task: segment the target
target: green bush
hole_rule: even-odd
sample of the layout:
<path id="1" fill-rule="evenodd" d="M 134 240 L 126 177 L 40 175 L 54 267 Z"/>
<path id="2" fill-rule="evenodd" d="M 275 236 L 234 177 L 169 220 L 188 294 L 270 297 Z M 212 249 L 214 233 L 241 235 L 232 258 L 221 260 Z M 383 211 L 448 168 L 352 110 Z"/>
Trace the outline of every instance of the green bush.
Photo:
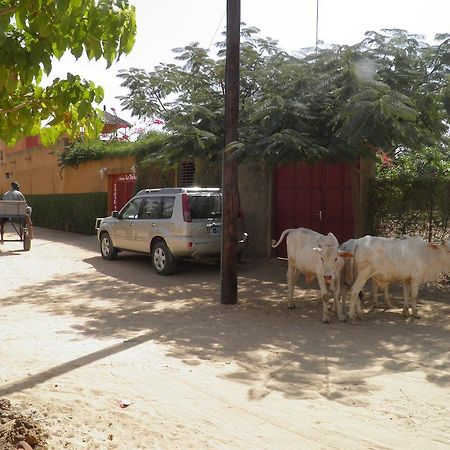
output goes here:
<path id="1" fill-rule="evenodd" d="M 444 237 L 448 237 L 450 221 L 450 158 L 448 149 L 428 148 L 420 152 L 403 154 L 391 160 L 387 159 L 380 161 L 376 178 L 371 181 L 370 192 L 370 210 L 372 233 L 376 235 L 396 237 L 405 234 L 422 236 L 425 240 L 439 240 Z"/>
<path id="2" fill-rule="evenodd" d="M 422 177 L 412 178 L 403 177 L 396 179 L 374 179 L 371 184 L 370 195 L 372 226 L 372 234 L 384 236 L 419 235 L 428 240 L 439 240 L 448 235 L 450 219 L 450 181 L 444 177 Z"/>
<path id="3" fill-rule="evenodd" d="M 95 221 L 97 217 L 105 217 L 107 212 L 107 194 L 103 192 L 96 193 L 74 194 L 27 195 L 27 202 L 32 208 L 32 221 L 35 226 L 63 231 L 67 231 L 85 234 L 95 234 Z"/>
<path id="4" fill-rule="evenodd" d="M 82 141 L 78 141 L 73 143 L 59 155 L 59 167 L 77 166 L 82 163 L 88 161 L 96 161 L 106 159 L 123 157 L 133 155 L 140 159 L 153 157 L 158 160 L 157 155 L 166 143 L 168 138 L 166 134 L 158 132 L 153 132 L 141 137 L 135 142 L 111 140 L 107 141 L 98 140 Z"/>

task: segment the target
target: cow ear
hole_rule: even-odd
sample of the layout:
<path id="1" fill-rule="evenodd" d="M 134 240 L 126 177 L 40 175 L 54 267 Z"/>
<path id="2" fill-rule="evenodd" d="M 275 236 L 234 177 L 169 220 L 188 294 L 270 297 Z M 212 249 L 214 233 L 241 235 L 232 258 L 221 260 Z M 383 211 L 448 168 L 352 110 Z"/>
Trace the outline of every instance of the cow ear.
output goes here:
<path id="1" fill-rule="evenodd" d="M 429 242 L 431 243 L 428 243 L 428 245 L 430 248 L 437 249 L 439 246 L 437 244 L 433 243 Z"/>
<path id="2" fill-rule="evenodd" d="M 341 251 L 338 253 L 340 257 L 349 258 L 355 257 L 354 256 L 354 254 L 346 251 Z"/>
<path id="3" fill-rule="evenodd" d="M 440 245 L 450 253 L 450 240 L 446 239 L 448 240 L 442 239 L 441 243 Z"/>

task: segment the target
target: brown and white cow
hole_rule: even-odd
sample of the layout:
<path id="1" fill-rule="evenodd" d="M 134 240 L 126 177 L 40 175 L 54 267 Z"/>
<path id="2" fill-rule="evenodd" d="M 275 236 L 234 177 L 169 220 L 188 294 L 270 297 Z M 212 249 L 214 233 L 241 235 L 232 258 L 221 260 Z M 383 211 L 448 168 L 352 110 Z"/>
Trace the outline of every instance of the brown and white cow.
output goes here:
<path id="1" fill-rule="evenodd" d="M 404 237 L 396 239 L 370 236 L 366 236 L 356 240 L 353 249 L 354 256 L 353 261 L 355 278 L 350 291 L 350 306 L 349 317 L 352 321 L 356 315 L 361 318 L 362 314 L 358 294 L 370 277 L 383 286 L 393 282 L 401 282 L 403 285 L 404 305 L 403 309 L 405 316 L 409 316 L 409 300 L 411 298 L 412 316 L 418 319 L 417 300 L 419 286 L 426 282 L 435 281 L 441 273 L 450 273 L 450 238 L 440 244 L 428 243 L 419 237 Z"/>
<path id="2" fill-rule="evenodd" d="M 344 257 L 352 257 L 351 253 L 341 251 L 336 237 L 331 233 L 325 236 L 315 231 L 303 228 L 284 230 L 277 242 L 272 241 L 272 247 L 275 248 L 286 238 L 288 262 L 287 281 L 288 287 L 288 308 L 294 308 L 293 296 L 295 285 L 300 275 L 303 274 L 307 283 L 317 277 L 321 293 L 323 308 L 322 321 L 325 323 L 329 322 L 328 299 L 329 296 L 328 291 L 333 291 L 338 319 L 343 321 L 345 318 L 342 308 L 340 292 L 340 276 L 344 263 Z"/>

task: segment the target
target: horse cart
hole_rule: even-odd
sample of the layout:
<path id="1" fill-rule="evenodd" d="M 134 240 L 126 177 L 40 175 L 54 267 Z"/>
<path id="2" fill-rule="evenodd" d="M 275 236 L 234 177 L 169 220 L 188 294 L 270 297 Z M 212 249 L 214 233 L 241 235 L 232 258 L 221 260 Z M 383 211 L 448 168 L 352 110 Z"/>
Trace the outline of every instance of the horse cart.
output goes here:
<path id="1" fill-rule="evenodd" d="M 2 236 L 3 241 L 13 241 L 22 242 L 24 251 L 29 251 L 31 247 L 31 240 L 32 236 L 31 221 L 29 216 L 27 203 L 24 201 L 0 200 L 0 225 L 4 232 L 4 227 L 8 224 L 12 227 L 17 236 L 13 239 L 5 239 L 3 232 L 1 238 Z"/>

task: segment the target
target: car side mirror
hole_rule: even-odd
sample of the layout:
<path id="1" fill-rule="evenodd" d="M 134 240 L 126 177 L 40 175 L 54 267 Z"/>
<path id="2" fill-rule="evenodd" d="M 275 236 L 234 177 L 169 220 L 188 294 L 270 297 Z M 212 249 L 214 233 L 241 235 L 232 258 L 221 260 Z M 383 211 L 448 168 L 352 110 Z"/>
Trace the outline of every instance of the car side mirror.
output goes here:
<path id="1" fill-rule="evenodd" d="M 121 218 L 119 214 L 119 211 L 113 211 L 112 213 L 112 217 L 118 219 L 120 219 Z"/>

